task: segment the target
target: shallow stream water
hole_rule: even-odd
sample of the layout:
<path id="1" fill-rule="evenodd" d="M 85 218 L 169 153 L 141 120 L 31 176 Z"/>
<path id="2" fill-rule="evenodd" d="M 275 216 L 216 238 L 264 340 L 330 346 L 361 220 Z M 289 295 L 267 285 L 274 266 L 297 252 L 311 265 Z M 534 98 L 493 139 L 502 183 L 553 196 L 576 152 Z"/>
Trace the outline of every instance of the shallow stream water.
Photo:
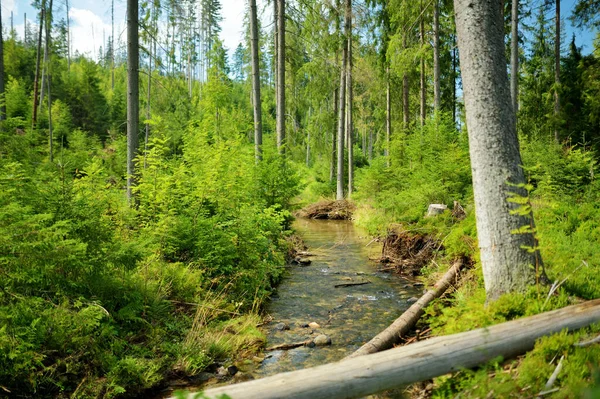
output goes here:
<path id="1" fill-rule="evenodd" d="M 257 378 L 286 371 L 310 367 L 342 359 L 385 328 L 411 305 L 406 301 L 413 296 L 420 296 L 421 291 L 412 286 L 412 282 L 393 274 L 377 271 L 376 264 L 368 259 L 380 255 L 381 247 L 376 243 L 369 244 L 369 240 L 361 238 L 358 231 L 350 221 L 340 221 L 298 219 L 293 227 L 304 240 L 311 255 L 312 264 L 305 266 L 295 266 L 280 285 L 277 292 L 265 310 L 274 320 L 265 327 L 268 341 L 267 346 L 304 341 L 324 333 L 332 339 L 332 345 L 323 347 L 304 347 L 288 350 L 276 350 L 265 353 L 265 360 L 253 373 Z M 334 288 L 338 284 L 368 282 L 364 285 Z M 274 327 L 279 323 L 284 323 L 291 328 L 282 332 Z M 313 321 L 321 327 L 313 328 L 302 327 Z"/>

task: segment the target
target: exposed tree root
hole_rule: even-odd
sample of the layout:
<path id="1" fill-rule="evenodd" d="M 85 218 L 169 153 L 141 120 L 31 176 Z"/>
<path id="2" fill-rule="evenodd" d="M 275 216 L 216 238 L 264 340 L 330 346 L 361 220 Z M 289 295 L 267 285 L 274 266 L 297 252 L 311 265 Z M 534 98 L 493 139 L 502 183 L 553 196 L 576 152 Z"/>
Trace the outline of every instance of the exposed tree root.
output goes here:
<path id="1" fill-rule="evenodd" d="M 429 264 L 436 252 L 442 249 L 440 244 L 437 239 L 432 236 L 422 234 L 412 231 L 403 230 L 400 225 L 390 229 L 387 236 L 384 240 L 380 262 L 386 264 L 385 270 L 393 270 L 402 274 L 415 276 L 421 274 L 421 269 Z"/>

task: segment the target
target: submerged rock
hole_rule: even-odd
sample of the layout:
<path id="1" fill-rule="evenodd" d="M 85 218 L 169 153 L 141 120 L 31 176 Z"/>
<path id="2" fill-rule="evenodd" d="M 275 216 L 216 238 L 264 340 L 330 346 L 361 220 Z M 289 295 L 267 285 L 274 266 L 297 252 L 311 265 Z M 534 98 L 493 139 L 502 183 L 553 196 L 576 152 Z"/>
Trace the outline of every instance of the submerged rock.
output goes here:
<path id="1" fill-rule="evenodd" d="M 412 297 L 408 299 L 407 302 L 408 303 L 414 303 L 418 301 L 418 298 L 414 297 Z"/>
<path id="2" fill-rule="evenodd" d="M 320 325 L 318 323 L 314 322 L 310 322 L 308 325 L 308 327 L 315 329 L 321 328 L 320 327 Z"/>
<path id="3" fill-rule="evenodd" d="M 282 323 L 278 323 L 274 326 L 274 330 L 279 331 L 281 331 L 290 330 L 290 326 L 285 323 L 281 322 Z"/>
<path id="4" fill-rule="evenodd" d="M 332 341 L 330 337 L 324 334 L 321 334 L 316 337 L 315 337 L 313 341 L 316 346 L 324 346 L 331 345 L 332 343 Z"/>

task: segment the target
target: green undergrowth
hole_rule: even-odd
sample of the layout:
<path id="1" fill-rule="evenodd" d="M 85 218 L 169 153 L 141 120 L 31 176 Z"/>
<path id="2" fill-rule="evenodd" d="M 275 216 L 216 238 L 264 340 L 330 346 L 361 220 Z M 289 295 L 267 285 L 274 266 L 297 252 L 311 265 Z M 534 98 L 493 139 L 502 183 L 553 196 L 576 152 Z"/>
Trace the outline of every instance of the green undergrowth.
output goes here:
<path id="1" fill-rule="evenodd" d="M 423 129 L 395 137 L 391 154 L 391 167 L 381 158 L 375 159 L 368 168 L 357 171 L 357 191 L 353 198 L 358 202 L 355 222 L 374 235 L 385 236 L 391 224 L 403 230 L 433 236 L 440 244 L 441 252 L 435 252 L 433 261 L 421 271 L 427 284 L 433 284 L 457 257 L 471 258 L 472 267 L 463 273 L 460 288 L 431 305 L 424 319 L 431 327 L 435 335 L 453 334 L 536 314 L 600 296 L 600 184 L 596 178 L 597 168 L 595 154 L 582 148 L 560 146 L 548 139 L 526 139 L 522 141 L 522 154 L 527 177 L 532 188 L 529 192 L 545 271 L 550 281 L 560 286 L 549 295 L 550 286 L 533 286 L 528 293 L 506 295 L 487 306 L 481 268 L 479 261 L 467 144 L 448 122 L 442 118 L 429 122 Z M 435 379 L 433 398 L 470 397 L 532 397 L 542 390 L 560 358 L 564 354 L 563 368 L 555 385 L 558 390 L 545 396 L 558 398 L 591 397 L 598 374 L 599 347 L 577 348 L 573 344 L 597 335 L 600 327 L 594 326 L 574 333 L 562 333 L 540 339 L 533 350 L 516 360 L 505 361 L 498 359 L 474 371 L 467 370 Z M 449 210 L 436 218 L 426 218 L 427 206 L 432 203 L 446 204 Z M 464 218 L 452 213 L 454 201 L 459 202 L 466 214 Z"/>
<path id="2" fill-rule="evenodd" d="M 0 188 L 0 394 L 28 397 L 132 397 L 161 386 L 169 378 L 196 374 L 216 361 L 223 361 L 260 347 L 264 339 L 257 329 L 259 309 L 283 274 L 290 216 L 289 201 L 298 192 L 298 180 L 293 164 L 278 156 L 272 147 L 265 146 L 264 162 L 255 167 L 253 149 L 233 125 L 231 136 L 216 136 L 193 120 L 184 133 L 178 151 L 173 152 L 173 137 L 165 134 L 165 124 L 159 119 L 153 121 L 153 134 L 146 156 L 139 156 L 140 172 L 136 189 L 137 206 L 130 207 L 125 199 L 123 162 L 124 136 L 102 144 L 76 132 L 69 133 L 71 145 L 55 155 L 55 163 L 49 162 L 34 133 L 16 137 L 11 130 L 0 130 Z"/>

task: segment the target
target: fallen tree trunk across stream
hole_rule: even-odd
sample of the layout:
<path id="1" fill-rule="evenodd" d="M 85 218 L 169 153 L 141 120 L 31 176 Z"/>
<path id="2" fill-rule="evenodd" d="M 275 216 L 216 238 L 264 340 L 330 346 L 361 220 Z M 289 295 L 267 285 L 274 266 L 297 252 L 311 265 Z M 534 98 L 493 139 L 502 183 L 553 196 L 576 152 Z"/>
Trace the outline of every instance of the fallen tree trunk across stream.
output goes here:
<path id="1" fill-rule="evenodd" d="M 355 398 L 398 387 L 453 372 L 463 368 L 472 368 L 502 355 L 506 360 L 532 349 L 537 338 L 559 332 L 564 329 L 575 330 L 600 321 L 600 299 L 537 315 L 463 333 L 437 337 L 381 352 L 311 368 L 276 375 L 257 380 L 211 389 L 204 392 L 207 398 L 216 398 L 226 395 L 233 399 L 242 398 L 249 399 L 290 398 L 297 399 L 332 398 Z M 193 394 L 189 394 L 187 398 L 194 398 Z"/>
<path id="2" fill-rule="evenodd" d="M 433 300 L 441 296 L 458 277 L 460 269 L 464 266 L 463 260 L 459 259 L 453 265 L 435 285 L 433 289 L 429 290 L 416 302 L 408 309 L 388 327 L 348 357 L 351 358 L 368 354 L 374 353 L 391 348 L 395 344 L 399 342 L 401 337 L 407 333 L 416 323 L 424 313 L 424 308 Z"/>

